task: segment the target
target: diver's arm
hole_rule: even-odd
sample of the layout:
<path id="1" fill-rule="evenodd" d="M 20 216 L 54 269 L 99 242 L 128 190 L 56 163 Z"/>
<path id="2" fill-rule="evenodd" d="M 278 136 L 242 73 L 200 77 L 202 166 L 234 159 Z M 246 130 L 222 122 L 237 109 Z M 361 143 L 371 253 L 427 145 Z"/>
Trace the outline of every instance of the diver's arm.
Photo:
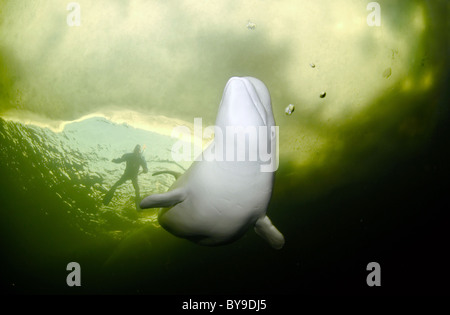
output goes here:
<path id="1" fill-rule="evenodd" d="M 144 157 L 142 155 L 141 160 L 141 165 L 143 169 L 143 173 L 148 173 L 148 170 L 146 161 Z"/>
<path id="2" fill-rule="evenodd" d="M 121 158 L 117 158 L 112 160 L 112 162 L 117 163 L 121 163 L 125 161 L 126 161 L 126 154 L 124 154 Z"/>

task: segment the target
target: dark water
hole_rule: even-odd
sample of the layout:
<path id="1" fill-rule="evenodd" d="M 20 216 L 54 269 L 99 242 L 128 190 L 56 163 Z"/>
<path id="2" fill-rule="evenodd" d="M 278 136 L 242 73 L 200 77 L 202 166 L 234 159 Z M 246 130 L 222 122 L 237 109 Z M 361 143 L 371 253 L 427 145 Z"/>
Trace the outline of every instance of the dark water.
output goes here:
<path id="1" fill-rule="evenodd" d="M 365 283 L 367 264 L 373 260 L 381 264 L 383 273 L 381 293 L 442 292 L 448 282 L 445 263 L 448 235 L 446 213 L 448 206 L 449 145 L 447 112 L 443 106 L 436 129 L 429 140 L 411 155 L 397 157 L 389 162 L 389 172 L 382 166 L 373 176 L 342 184 L 310 198 L 298 198 L 297 191 L 301 186 L 292 186 L 282 180 L 290 171 L 288 166 L 281 164 L 268 214 L 286 237 L 286 246 L 280 251 L 271 250 L 252 230 L 236 243 L 220 247 L 202 247 L 174 237 L 158 226 L 154 212 L 136 213 L 131 182 L 122 186 L 109 206 L 102 206 L 103 195 L 119 177 L 124 168 L 111 163 L 111 159 L 129 151 L 144 139 L 153 145 L 144 152 L 150 171 L 166 169 L 180 171 L 180 166 L 169 161 L 172 139 L 97 118 L 68 125 L 61 133 L 0 119 L 1 221 L 0 238 L 2 243 L 1 284 L 7 293 L 146 293 L 150 294 L 235 293 L 265 293 L 276 294 L 321 292 L 344 293 L 372 293 Z M 160 176 L 140 175 L 142 195 L 165 191 L 174 179 L 168 175 Z M 82 272 L 82 287 L 71 288 L 66 285 L 67 264 L 73 261 L 80 263 Z M 106 141 L 108 136 L 116 141 Z M 122 137 L 110 137 L 116 133 Z"/>

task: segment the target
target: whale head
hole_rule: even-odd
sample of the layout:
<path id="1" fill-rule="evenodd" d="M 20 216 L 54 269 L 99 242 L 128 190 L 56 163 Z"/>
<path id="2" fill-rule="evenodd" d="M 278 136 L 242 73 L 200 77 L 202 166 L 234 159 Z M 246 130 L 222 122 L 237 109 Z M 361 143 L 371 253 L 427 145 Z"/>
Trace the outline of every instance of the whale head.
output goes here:
<path id="1" fill-rule="evenodd" d="M 216 126 L 223 128 L 230 126 L 240 126 L 244 127 L 253 126 L 274 126 L 274 121 L 271 106 L 270 95 L 266 86 L 258 79 L 250 77 L 231 77 L 228 81 L 225 87 L 223 95 L 216 120 Z"/>
<path id="2" fill-rule="evenodd" d="M 217 160 L 222 161 L 220 167 L 239 172 L 254 172 L 255 168 L 264 172 L 273 172 L 278 168 L 277 143 L 277 130 L 273 116 L 270 95 L 267 88 L 262 81 L 252 77 L 232 77 L 228 81 L 224 89 L 216 120 L 214 146 L 214 154 L 208 149 L 202 154 L 208 160 L 210 156 L 214 155 Z"/>

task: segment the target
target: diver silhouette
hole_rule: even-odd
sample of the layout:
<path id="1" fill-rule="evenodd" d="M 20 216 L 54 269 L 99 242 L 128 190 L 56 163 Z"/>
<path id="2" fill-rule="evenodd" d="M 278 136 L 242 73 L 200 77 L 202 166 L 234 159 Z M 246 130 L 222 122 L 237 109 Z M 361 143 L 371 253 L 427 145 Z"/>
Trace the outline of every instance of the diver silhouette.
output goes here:
<path id="1" fill-rule="evenodd" d="M 111 188 L 106 194 L 103 200 L 103 205 L 108 205 L 112 198 L 116 189 L 128 180 L 131 180 L 134 188 L 136 196 L 136 201 L 135 199 L 137 209 L 139 209 L 140 193 L 138 183 L 139 168 L 142 167 L 144 173 L 148 172 L 147 164 L 142 154 L 140 145 L 136 145 L 132 153 L 126 153 L 120 158 L 113 159 L 112 162 L 119 163 L 126 162 L 126 168 L 122 176 Z"/>

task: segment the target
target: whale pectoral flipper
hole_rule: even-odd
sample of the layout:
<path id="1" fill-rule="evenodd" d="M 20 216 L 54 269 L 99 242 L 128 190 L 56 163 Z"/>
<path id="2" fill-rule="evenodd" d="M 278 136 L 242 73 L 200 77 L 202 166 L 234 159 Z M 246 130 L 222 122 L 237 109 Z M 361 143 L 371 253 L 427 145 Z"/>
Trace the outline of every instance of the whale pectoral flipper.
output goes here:
<path id="1" fill-rule="evenodd" d="M 268 216 L 265 216 L 258 219 L 255 224 L 255 232 L 261 237 L 265 240 L 275 249 L 281 249 L 284 245 L 285 242 L 284 237 L 272 223 Z"/>
<path id="2" fill-rule="evenodd" d="M 151 208 L 166 207 L 171 207 L 181 202 L 185 199 L 187 194 L 185 188 L 179 188 L 172 190 L 162 194 L 157 194 L 151 195 L 145 198 L 141 201 L 140 206 L 143 209 Z"/>

